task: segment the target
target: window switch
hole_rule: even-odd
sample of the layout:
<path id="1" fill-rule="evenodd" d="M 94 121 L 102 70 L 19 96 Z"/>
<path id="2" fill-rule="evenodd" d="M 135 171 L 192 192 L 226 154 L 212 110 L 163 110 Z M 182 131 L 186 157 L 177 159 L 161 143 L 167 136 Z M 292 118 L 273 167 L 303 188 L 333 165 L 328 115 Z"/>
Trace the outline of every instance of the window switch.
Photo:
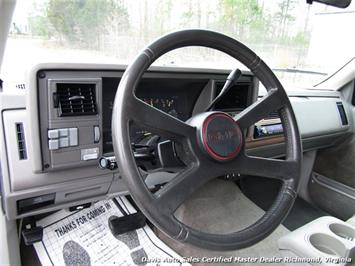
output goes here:
<path id="1" fill-rule="evenodd" d="M 63 129 L 59 129 L 59 136 L 62 137 L 67 137 L 68 135 L 68 128 L 61 128 Z"/>
<path id="2" fill-rule="evenodd" d="M 49 150 L 55 150 L 59 149 L 59 140 L 57 139 L 55 140 L 49 140 L 48 143 Z"/>
<path id="3" fill-rule="evenodd" d="M 63 137 L 65 138 L 60 138 L 59 141 L 59 146 L 60 148 L 69 147 L 69 138 L 67 137 Z"/>
<path id="4" fill-rule="evenodd" d="M 48 130 L 48 138 L 51 139 L 57 139 L 59 136 L 59 130 L 57 129 L 50 129 L 52 130 Z"/>

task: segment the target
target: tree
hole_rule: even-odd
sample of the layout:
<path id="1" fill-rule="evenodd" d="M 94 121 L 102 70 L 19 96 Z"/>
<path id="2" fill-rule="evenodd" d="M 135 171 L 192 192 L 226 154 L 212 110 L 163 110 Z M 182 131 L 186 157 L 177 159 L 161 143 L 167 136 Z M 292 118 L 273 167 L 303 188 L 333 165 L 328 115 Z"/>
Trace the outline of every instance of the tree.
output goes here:
<path id="1" fill-rule="evenodd" d="M 109 0 L 79 0 L 75 1 L 59 0 L 49 0 L 44 15 L 33 17 L 32 22 L 33 30 L 34 32 L 43 36 L 48 34 L 48 29 L 52 26 L 60 41 L 67 41 L 71 43 L 79 45 L 81 47 L 98 49 L 100 45 L 100 38 L 112 30 L 117 29 L 126 30 L 129 24 L 127 11 L 119 1 Z"/>
<path id="2" fill-rule="evenodd" d="M 192 1 L 185 1 L 184 5 L 182 5 L 186 8 L 188 8 L 182 13 L 181 20 L 181 26 L 185 27 L 191 25 L 191 23 L 193 20 L 194 14 L 193 5 Z"/>
<path id="3" fill-rule="evenodd" d="M 221 30 L 228 31 L 233 35 L 243 40 L 246 39 L 252 39 L 261 35 L 267 35 L 269 24 L 267 17 L 263 16 L 263 7 L 259 5 L 258 0 L 220 0 L 219 3 L 220 16 L 219 19 L 219 25 L 221 26 Z M 264 33 L 262 34 L 255 34 L 256 33 Z"/>
<path id="4" fill-rule="evenodd" d="M 170 23 L 172 4 L 172 0 L 160 0 L 156 9 L 156 15 L 154 18 L 154 27 L 155 33 L 158 37 L 159 36 L 163 34 L 170 29 Z"/>
<path id="5" fill-rule="evenodd" d="M 195 27 L 200 28 L 204 26 L 202 21 L 205 19 L 208 21 L 209 12 L 207 8 L 209 4 L 213 3 L 213 1 L 209 1 L 193 0 L 185 0 L 183 3 L 184 10 L 181 16 L 181 26 L 186 27 Z"/>
<path id="6" fill-rule="evenodd" d="M 38 16 L 33 16 L 29 17 L 29 25 L 32 35 L 46 37 L 44 38 L 49 38 L 52 36 L 51 27 L 51 26 L 47 18 L 42 16 L 40 16 L 36 15 Z"/>
<path id="7" fill-rule="evenodd" d="M 286 37 L 288 31 L 289 23 L 295 20 L 295 18 L 291 13 L 295 6 L 296 2 L 297 4 L 297 0 L 281 0 L 278 4 L 279 10 L 276 14 L 276 19 L 278 23 L 279 27 L 278 36 L 282 38 Z"/>
<path id="8" fill-rule="evenodd" d="M 35 36 L 39 36 L 47 38 L 50 38 L 52 35 L 53 28 L 50 24 L 50 23 L 47 16 L 46 18 L 46 7 L 47 7 L 46 3 L 42 3 L 34 2 L 33 7 L 30 14 L 28 18 L 28 22 L 30 33 Z"/>

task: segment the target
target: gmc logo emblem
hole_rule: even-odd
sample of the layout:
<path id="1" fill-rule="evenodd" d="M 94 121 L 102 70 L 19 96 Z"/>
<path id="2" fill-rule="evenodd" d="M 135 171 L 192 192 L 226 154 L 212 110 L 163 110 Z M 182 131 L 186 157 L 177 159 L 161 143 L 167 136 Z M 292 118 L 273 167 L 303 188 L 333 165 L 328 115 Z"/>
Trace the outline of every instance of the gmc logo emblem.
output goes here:
<path id="1" fill-rule="evenodd" d="M 231 129 L 232 130 L 220 131 L 214 131 L 208 132 L 207 136 L 208 142 L 215 143 L 223 143 L 227 142 L 231 140 L 237 136 L 237 132 L 236 131 Z"/>

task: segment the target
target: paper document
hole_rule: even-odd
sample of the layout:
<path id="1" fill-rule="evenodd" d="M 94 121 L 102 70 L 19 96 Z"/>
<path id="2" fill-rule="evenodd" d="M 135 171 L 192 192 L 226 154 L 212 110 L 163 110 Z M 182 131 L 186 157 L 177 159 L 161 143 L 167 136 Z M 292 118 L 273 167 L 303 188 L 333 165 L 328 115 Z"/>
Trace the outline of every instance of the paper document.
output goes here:
<path id="1" fill-rule="evenodd" d="M 42 241 L 34 244 L 34 246 L 42 265 L 63 265 L 67 266 L 72 265 L 190 265 L 186 263 L 182 263 L 182 258 L 159 239 L 157 237 L 148 225 L 142 228 L 119 235 L 116 237 L 111 233 L 108 223 L 109 218 L 113 216 L 121 217 L 121 216 L 136 212 L 134 208 L 125 197 L 118 197 L 116 203 L 112 200 L 101 201 L 94 204 L 89 208 L 73 212 L 62 210 L 47 217 L 37 222 L 37 225 L 43 226 L 43 237 Z"/>

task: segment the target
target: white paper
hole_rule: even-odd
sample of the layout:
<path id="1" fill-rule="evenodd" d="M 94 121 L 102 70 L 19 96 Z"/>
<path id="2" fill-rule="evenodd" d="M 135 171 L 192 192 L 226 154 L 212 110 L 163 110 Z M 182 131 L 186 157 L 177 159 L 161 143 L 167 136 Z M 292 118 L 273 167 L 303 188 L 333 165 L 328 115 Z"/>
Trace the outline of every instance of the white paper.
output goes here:
<path id="1" fill-rule="evenodd" d="M 109 265 L 190 265 L 187 263 L 182 263 L 182 258 L 175 252 L 163 243 L 154 233 L 148 225 L 137 230 L 123 234 L 117 237 L 113 236 L 108 226 L 108 219 L 112 216 L 116 216 L 120 217 L 124 215 L 113 200 L 106 200 L 95 203 L 89 208 L 74 212 L 62 210 L 47 217 L 36 223 L 44 227 L 42 241 L 34 244 L 34 246 L 42 265 Z M 137 212 L 125 197 L 120 197 L 116 199 L 126 214 Z"/>

